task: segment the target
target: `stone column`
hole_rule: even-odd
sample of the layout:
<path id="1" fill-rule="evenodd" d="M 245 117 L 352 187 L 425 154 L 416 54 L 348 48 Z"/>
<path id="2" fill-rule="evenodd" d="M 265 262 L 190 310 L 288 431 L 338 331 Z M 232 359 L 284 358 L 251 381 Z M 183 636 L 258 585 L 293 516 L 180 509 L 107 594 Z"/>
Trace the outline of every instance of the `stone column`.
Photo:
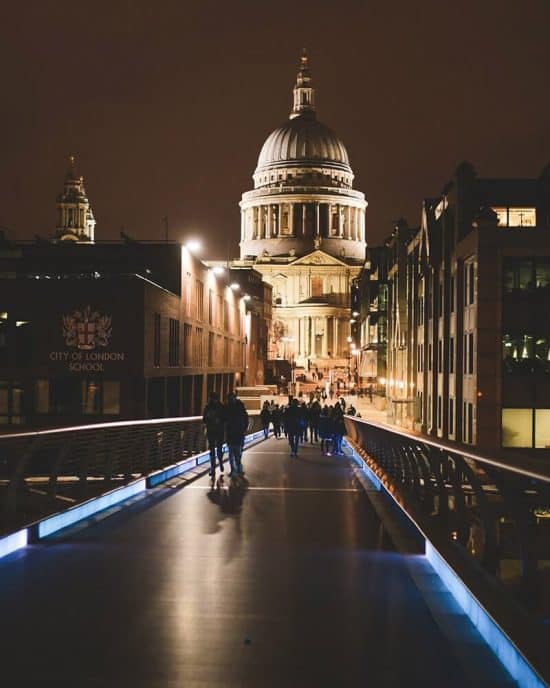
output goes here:
<path id="1" fill-rule="evenodd" d="M 263 238 L 265 237 L 264 224 L 264 207 L 265 206 L 261 205 L 258 208 L 258 238 L 262 239 Z"/>
<path id="2" fill-rule="evenodd" d="M 289 234 L 290 236 L 294 236 L 294 206 L 293 202 L 288 204 L 289 212 Z"/>
<path id="3" fill-rule="evenodd" d="M 309 318 L 310 322 L 310 355 L 316 355 L 316 341 L 315 322 L 315 318 L 311 317 Z"/>
<path id="4" fill-rule="evenodd" d="M 315 236 L 319 236 L 320 231 L 319 220 L 320 215 L 319 202 L 316 202 L 315 209 L 315 223 L 316 221 L 315 228 Z"/>
<path id="5" fill-rule="evenodd" d="M 333 323 L 333 357 L 338 357 L 340 352 L 339 339 L 339 318 L 334 316 Z"/>
<path id="6" fill-rule="evenodd" d="M 326 316 L 324 319 L 324 330 L 322 340 L 322 353 L 321 351 L 322 356 L 326 358 L 328 355 L 328 319 Z"/>
<path id="7" fill-rule="evenodd" d="M 302 202 L 301 207 L 302 205 L 302 222 L 301 233 L 302 237 L 306 237 L 306 204 Z"/>

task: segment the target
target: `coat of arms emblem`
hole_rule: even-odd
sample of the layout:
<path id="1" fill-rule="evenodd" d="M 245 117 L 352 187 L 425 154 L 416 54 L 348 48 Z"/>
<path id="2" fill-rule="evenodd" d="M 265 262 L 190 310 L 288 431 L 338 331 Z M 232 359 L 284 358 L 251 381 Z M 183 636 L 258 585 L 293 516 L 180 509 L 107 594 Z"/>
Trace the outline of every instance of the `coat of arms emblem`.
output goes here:
<path id="1" fill-rule="evenodd" d="M 63 316 L 63 334 L 67 347 L 74 347 L 83 350 L 91 350 L 98 347 L 106 347 L 113 331 L 111 325 L 112 321 L 112 317 L 92 310 L 88 305 L 84 310 L 75 310 L 70 314 Z"/>

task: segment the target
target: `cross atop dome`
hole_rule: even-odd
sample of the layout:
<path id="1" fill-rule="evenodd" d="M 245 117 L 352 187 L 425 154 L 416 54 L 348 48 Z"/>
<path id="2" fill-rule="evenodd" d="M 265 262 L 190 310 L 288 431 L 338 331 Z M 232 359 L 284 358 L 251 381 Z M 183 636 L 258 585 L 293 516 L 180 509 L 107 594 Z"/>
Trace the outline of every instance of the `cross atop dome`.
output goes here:
<path id="1" fill-rule="evenodd" d="M 301 54 L 299 68 L 293 92 L 294 97 L 293 102 L 293 108 L 290 114 L 290 120 L 300 116 L 306 116 L 315 117 L 315 107 L 314 103 L 315 97 L 315 91 L 311 84 L 311 78 L 309 70 L 308 57 L 305 47 Z"/>

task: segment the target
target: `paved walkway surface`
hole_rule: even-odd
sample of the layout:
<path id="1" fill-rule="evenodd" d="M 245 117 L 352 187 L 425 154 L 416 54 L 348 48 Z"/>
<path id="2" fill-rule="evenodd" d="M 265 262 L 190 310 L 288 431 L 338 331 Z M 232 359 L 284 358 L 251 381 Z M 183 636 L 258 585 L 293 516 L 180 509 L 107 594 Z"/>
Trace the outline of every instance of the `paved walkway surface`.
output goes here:
<path id="1" fill-rule="evenodd" d="M 321 457 L 317 445 L 302 447 L 298 460 L 289 459 L 286 441 L 270 439 L 245 452 L 246 482 L 236 486 L 218 485 L 212 488 L 206 477 L 178 489 L 177 482 L 98 522 L 9 557 L 0 564 L 0 650 L 2 685 L 95 688 L 138 688 L 368 686 L 375 688 L 410 686 L 457 688 L 468 685 L 410 576 L 403 556 L 396 553 L 345 457 Z"/>

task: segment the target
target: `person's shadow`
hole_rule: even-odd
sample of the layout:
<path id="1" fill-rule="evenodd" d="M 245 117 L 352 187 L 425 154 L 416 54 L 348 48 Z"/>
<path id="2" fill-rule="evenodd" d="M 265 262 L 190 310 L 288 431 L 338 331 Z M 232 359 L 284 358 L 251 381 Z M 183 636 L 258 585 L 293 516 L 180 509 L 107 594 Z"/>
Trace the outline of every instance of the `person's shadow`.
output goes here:
<path id="1" fill-rule="evenodd" d="M 231 481 L 227 484 L 221 481 L 217 481 L 207 493 L 208 499 L 213 503 L 219 506 L 223 514 L 233 515 L 237 515 L 241 512 L 244 499 L 248 489 L 248 481 L 243 477 Z"/>

